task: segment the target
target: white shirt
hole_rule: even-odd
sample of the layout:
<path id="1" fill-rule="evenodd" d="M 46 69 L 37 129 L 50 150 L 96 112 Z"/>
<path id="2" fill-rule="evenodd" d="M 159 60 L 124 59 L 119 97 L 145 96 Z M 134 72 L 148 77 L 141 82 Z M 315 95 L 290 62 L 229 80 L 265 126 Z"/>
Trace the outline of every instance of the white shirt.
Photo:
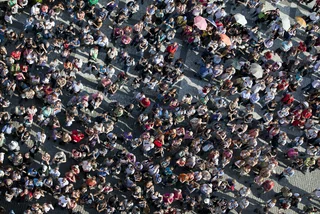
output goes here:
<path id="1" fill-rule="evenodd" d="M 318 21 L 320 17 L 318 16 L 316 12 L 314 12 L 310 14 L 309 17 L 314 23 Z"/>
<path id="2" fill-rule="evenodd" d="M 115 73 L 115 69 L 113 68 L 110 69 L 108 66 L 106 69 L 106 71 L 108 78 L 112 78 Z"/>
<path id="3" fill-rule="evenodd" d="M 91 164 L 90 165 L 88 161 L 83 161 L 82 163 L 82 167 L 85 172 L 90 172 L 92 169 L 93 168 Z"/>
<path id="4" fill-rule="evenodd" d="M 38 3 L 36 4 L 33 6 L 32 5 L 31 12 L 31 16 L 37 15 L 40 14 L 40 8 L 37 7 L 37 6 L 42 4 Z"/>
<path id="5" fill-rule="evenodd" d="M 154 144 L 149 141 L 146 141 L 146 139 L 143 143 L 143 147 L 144 151 L 149 151 L 153 149 L 154 148 Z"/>
<path id="6" fill-rule="evenodd" d="M 272 208 L 276 205 L 273 201 L 272 203 L 272 199 L 269 199 L 267 202 L 267 204 L 269 208 Z"/>
<path id="7" fill-rule="evenodd" d="M 262 85 L 259 83 L 258 83 L 254 85 L 251 89 L 253 93 L 258 93 L 261 89 L 262 91 Z"/>
<path id="8" fill-rule="evenodd" d="M 320 190 L 319 189 L 315 191 L 314 190 L 314 195 L 319 198 L 320 198 Z"/>
<path id="9" fill-rule="evenodd" d="M 80 92 L 83 88 L 83 84 L 81 82 L 80 84 L 74 83 L 73 86 L 74 93 L 76 93 Z"/>
<path id="10" fill-rule="evenodd" d="M 145 95 L 140 93 L 138 93 L 135 97 L 136 99 L 140 101 L 145 98 Z"/>
<path id="11" fill-rule="evenodd" d="M 281 118 L 285 117 L 289 115 L 289 110 L 285 108 L 286 109 L 282 109 L 277 112 L 278 116 Z"/>
<path id="12" fill-rule="evenodd" d="M 264 120 L 267 122 L 269 122 L 273 120 L 273 115 L 271 113 L 268 113 L 264 114 Z"/>
<path id="13" fill-rule="evenodd" d="M 172 13 L 175 9 L 175 7 L 170 5 L 171 4 L 168 4 L 165 9 L 165 13 L 168 14 Z"/>
<path id="14" fill-rule="evenodd" d="M 92 43 L 94 38 L 93 37 L 91 34 L 86 34 L 84 38 L 84 42 L 87 46 L 88 45 Z"/>
<path id="15" fill-rule="evenodd" d="M 157 84 L 158 86 L 158 81 L 152 81 L 154 82 L 149 82 L 148 85 L 149 89 L 154 90 L 156 86 Z"/>
<path id="16" fill-rule="evenodd" d="M 154 62 L 155 64 L 159 64 L 163 63 L 164 59 L 162 55 L 158 55 L 160 56 L 155 56 L 154 58 Z"/>
<path id="17" fill-rule="evenodd" d="M 255 93 L 250 96 L 250 101 L 253 103 L 257 103 L 260 99 L 260 97 L 258 93 Z"/>
<path id="18" fill-rule="evenodd" d="M 51 30 L 55 25 L 55 23 L 54 22 L 46 21 L 45 24 L 45 29 L 47 30 Z"/>
<path id="19" fill-rule="evenodd" d="M 11 134 L 14 128 L 14 126 L 5 125 L 2 130 L 2 132 L 6 133 L 7 134 Z"/>
<path id="20" fill-rule="evenodd" d="M 275 97 L 275 93 L 274 93 L 270 91 L 271 92 L 267 92 L 267 94 L 265 98 L 265 101 L 268 102 L 272 101 Z"/>
<path id="21" fill-rule="evenodd" d="M 228 203 L 228 207 L 230 210 L 235 209 L 239 206 L 238 203 L 238 202 L 233 199 Z"/>
<path id="22" fill-rule="evenodd" d="M 69 181 L 68 180 L 63 178 L 60 178 L 58 179 L 60 187 L 63 188 L 69 184 Z"/>
<path id="23" fill-rule="evenodd" d="M 225 11 L 221 9 L 219 9 L 215 14 L 215 18 L 218 19 L 219 19 L 227 15 Z"/>
<path id="24" fill-rule="evenodd" d="M 267 38 L 264 42 L 265 47 L 269 49 L 270 48 L 272 47 L 274 43 L 273 40 L 268 39 Z"/>
<path id="25" fill-rule="evenodd" d="M 246 77 L 241 78 L 243 79 L 243 86 L 247 88 L 251 88 L 253 83 L 254 82 L 250 79 L 252 78 Z"/>
<path id="26" fill-rule="evenodd" d="M 129 167 L 127 168 L 126 169 L 126 174 L 129 175 L 133 175 L 135 171 L 134 167 Z"/>
<path id="27" fill-rule="evenodd" d="M 28 63 L 30 64 L 34 64 L 36 59 L 36 55 L 33 53 L 31 53 L 27 55 L 26 58 Z"/>
<path id="28" fill-rule="evenodd" d="M 78 67 L 80 70 L 81 68 L 83 64 L 83 63 L 82 59 L 78 59 L 78 61 L 73 64 L 77 65 L 75 66 Z"/>
<path id="29" fill-rule="evenodd" d="M 317 79 L 313 81 L 312 84 L 313 88 L 318 89 L 320 88 L 320 80 L 318 79 Z"/>
<path id="30" fill-rule="evenodd" d="M 203 184 L 201 187 L 201 192 L 203 192 L 203 193 L 208 195 L 212 193 L 212 187 L 208 184 Z"/>
<path id="31" fill-rule="evenodd" d="M 36 141 L 43 143 L 44 143 L 46 139 L 46 135 L 41 133 L 42 132 L 38 132 L 37 135 Z"/>
<path id="32" fill-rule="evenodd" d="M 43 207 L 44 212 L 47 213 L 52 209 L 53 210 L 54 210 L 54 206 L 53 208 L 52 204 L 44 204 Z"/>
<path id="33" fill-rule="evenodd" d="M 318 130 L 315 129 L 315 128 L 311 128 L 306 131 L 306 135 L 308 139 L 312 139 L 317 137 Z"/>
<path id="34" fill-rule="evenodd" d="M 69 200 L 70 199 L 66 198 L 63 194 L 59 199 L 59 205 L 63 207 L 66 207 Z"/>
<path id="35" fill-rule="evenodd" d="M 244 199 L 241 200 L 239 204 L 242 210 L 243 209 L 244 209 L 250 205 L 248 204 L 250 204 L 248 200 L 244 198 Z"/>
<path id="36" fill-rule="evenodd" d="M 101 47 L 107 47 L 109 44 L 108 38 L 106 37 L 99 37 L 97 41 L 95 42 Z"/>
<path id="37" fill-rule="evenodd" d="M 58 170 L 53 169 L 50 171 L 50 175 L 54 177 L 55 178 L 59 177 L 61 174 Z"/>
<path id="38" fill-rule="evenodd" d="M 320 69 L 319 70 L 320 66 L 320 61 L 316 61 L 318 62 L 314 65 L 313 70 L 316 72 L 318 72 Z"/>
<path id="39" fill-rule="evenodd" d="M 246 90 L 245 90 L 241 92 L 241 97 L 244 99 L 250 99 L 251 95 L 251 93 Z"/>

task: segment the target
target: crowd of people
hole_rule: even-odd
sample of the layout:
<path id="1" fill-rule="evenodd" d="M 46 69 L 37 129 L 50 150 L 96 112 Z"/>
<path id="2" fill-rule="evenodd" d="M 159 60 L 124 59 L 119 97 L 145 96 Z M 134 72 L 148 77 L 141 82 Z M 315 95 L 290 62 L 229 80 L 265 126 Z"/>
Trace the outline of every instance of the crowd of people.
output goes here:
<path id="1" fill-rule="evenodd" d="M 320 102 L 319 96 L 320 82 L 319 78 L 320 60 L 316 48 L 320 45 L 319 32 L 319 0 L 310 11 L 310 16 L 296 18 L 296 22 L 286 27 L 277 7 L 278 0 L 271 0 L 276 9 L 267 11 L 264 4 L 258 0 L 232 1 L 179 0 L 129 1 L 121 7 L 117 1 L 102 3 L 95 0 L 38 1 L 10 0 L 5 5 L 4 22 L 0 31 L 0 78 L 1 82 L 0 105 L 1 132 L 0 137 L 0 187 L 2 199 L 12 204 L 12 210 L 1 206 L 0 213 L 15 213 L 16 204 L 28 204 L 24 214 L 50 213 L 53 209 L 75 214 L 78 205 L 104 213 L 184 213 L 188 211 L 199 213 L 245 213 L 252 202 L 250 195 L 254 194 L 266 201 L 263 206 L 254 205 L 254 213 L 268 213 L 277 206 L 280 213 L 291 208 L 299 213 L 318 213 L 318 208 L 311 202 L 320 198 L 320 188 L 310 193 L 298 192 L 285 185 L 266 200 L 263 195 L 273 190 L 275 183 L 295 178 L 295 173 L 299 171 L 307 175 L 320 168 L 319 128 Z M 186 45 L 191 52 L 200 52 L 201 60 L 193 63 L 197 71 L 193 76 L 206 84 L 195 94 L 176 87 L 188 72 L 183 58 L 177 58 L 177 52 Z M 81 73 L 93 73 L 98 83 L 94 93 L 88 93 L 85 89 L 86 83 L 78 78 Z M 124 86 L 134 93 L 134 98 L 127 103 L 110 102 Z M 12 27 L 16 18 L 22 11 L 29 14 L 22 29 L 18 30 Z M 235 11 L 241 11 L 254 26 L 248 27 Z M 54 154 L 47 149 L 49 144 L 63 148 Z M 118 124 L 123 121 L 132 128 L 119 131 Z M 85 51 L 88 57 L 87 61 L 76 55 Z M 280 161 L 285 167 L 281 173 L 276 173 Z M 312 201 L 300 206 L 303 196 Z M 299 33 L 304 37 L 297 45 L 296 40 Z M 112 34 L 105 34 L 107 27 L 112 27 Z M 70 25 L 61 21 L 67 15 Z M 246 182 L 239 183 L 239 177 L 246 177 Z M 41 198 L 53 198 L 41 204 Z M 298 93 L 304 93 L 302 100 L 297 98 Z M 182 46 L 176 42 L 176 38 L 183 40 Z M 230 12 L 226 13 L 226 7 L 232 7 Z M 201 26 L 198 22 L 199 17 L 203 18 Z M 298 4 L 311 4 L 308 0 Z M 280 40 L 279 48 L 273 47 Z M 18 99 L 20 104 L 11 104 Z M 261 118 L 254 116 L 258 111 Z M 294 131 L 294 135 L 287 134 Z"/>

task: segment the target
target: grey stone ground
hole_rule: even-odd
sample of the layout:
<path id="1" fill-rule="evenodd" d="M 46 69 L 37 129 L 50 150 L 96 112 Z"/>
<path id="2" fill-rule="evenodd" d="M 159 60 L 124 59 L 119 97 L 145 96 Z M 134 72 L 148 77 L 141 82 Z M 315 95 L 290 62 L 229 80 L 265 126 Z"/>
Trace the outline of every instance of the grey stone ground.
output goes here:
<path id="1" fill-rule="evenodd" d="M 320 176 L 319 170 L 304 175 L 300 172 L 296 172 L 295 176 L 286 181 L 284 180 L 277 182 L 273 192 L 266 193 L 259 198 L 253 188 L 253 193 L 250 197 L 250 206 L 242 213 L 253 213 L 254 208 L 259 208 L 265 201 L 271 198 L 274 193 L 279 191 L 282 186 L 287 186 L 293 189 L 293 192 L 298 192 L 303 195 L 320 186 L 319 180 Z M 186 66 L 184 79 L 176 86 L 179 88 L 179 99 L 186 93 L 190 93 L 196 95 L 199 88 L 208 83 L 200 80 L 193 77 L 193 73 L 197 71 L 198 67 L 193 63 L 200 60 L 200 53 L 188 49 L 181 39 L 175 39 L 180 45 L 176 58 L 182 57 L 185 61 Z M 281 10 L 282 14 L 288 15 L 293 24 L 295 16 L 309 14 L 308 10 L 313 4 L 306 6 L 284 0 L 278 5 Z M 101 107 L 104 109 L 109 108 L 108 104 L 112 101 L 117 101 L 124 105 L 131 102 L 133 93 L 129 88 L 125 87 L 115 94 L 110 101 L 107 97 Z M 77 79 L 81 79 L 85 86 L 85 92 L 90 94 L 96 92 L 97 79 L 93 74 L 87 73 L 81 73 L 77 75 Z M 45 146 L 45 150 L 50 152 L 52 156 L 59 150 L 70 152 L 75 145 L 59 146 L 52 141 L 48 141 Z M 18 214 L 22 213 L 27 205 L 26 203 L 18 204 L 13 203 L 9 204 L 0 199 L 0 204 L 6 207 L 7 210 L 12 209 Z M 133 120 L 120 121 L 117 125 L 117 132 L 132 130 L 134 132 L 138 131 L 134 128 Z M 16 20 L 11 28 L 20 31 L 23 29 L 23 23 L 29 12 L 28 10 L 19 15 L 15 16 Z M 238 183 L 237 190 L 248 181 L 253 178 L 242 177 L 238 178 L 238 174 L 226 169 L 226 177 L 237 178 Z M 142 17 L 145 12 L 145 7 L 151 2 L 148 0 L 141 6 L 140 11 L 127 23 L 134 24 Z M 109 36 L 111 33 L 110 21 L 108 19 L 104 24 L 102 28 L 103 33 Z M 79 50 L 75 53 L 76 57 L 80 57 L 87 61 L 88 49 L 83 50 Z M 82 213 L 95 213 L 95 210 L 89 207 L 78 206 L 76 209 Z M 61 166 L 61 172 L 64 173 L 75 162 L 71 159 L 69 162 Z M 285 213 L 301 213 L 302 205 L 308 203 L 305 196 L 300 206 L 300 211 L 296 210 L 289 210 Z M 70 17 L 66 13 L 57 20 L 70 24 Z M 291 136 L 301 135 L 298 130 L 293 131 L 285 129 Z M 99 55 L 99 64 L 103 64 L 103 59 L 105 58 L 105 54 L 102 50 Z M 53 197 L 49 196 L 45 199 L 38 200 L 40 204 L 46 201 L 54 201 Z M 298 101 L 303 101 L 304 97 L 300 94 L 296 92 L 295 96 Z M 11 109 L 18 103 L 18 97 L 13 97 Z M 282 172 L 285 161 L 277 168 L 277 172 Z M 68 213 L 58 208 L 51 213 Z M 232 193 L 226 194 L 219 194 L 219 196 L 227 197 L 234 197 Z M 267 1 L 266 6 L 267 10 L 274 7 Z M 130 48 L 128 53 L 133 54 L 136 52 L 134 48 Z M 255 117 L 259 118 L 261 113 L 258 108 Z M 303 31 L 300 31 L 298 38 L 304 38 Z M 303 86 L 310 82 L 309 77 L 303 82 Z M 29 101 L 24 104 L 28 107 L 34 101 Z M 75 124 L 67 130 L 72 130 L 79 125 Z M 40 127 L 34 126 L 33 129 L 36 133 Z M 115 64 L 119 71 L 123 65 Z M 99 4 L 104 5 L 108 1 L 102 0 Z M 277 208 L 273 208 L 272 213 L 278 213 Z M 58 56 L 53 54 L 49 57 L 52 59 Z M 151 96 L 155 96 L 149 91 L 145 92 Z M 48 136 L 51 135 L 50 130 L 46 130 Z M 252 21 L 249 20 L 248 26 L 252 26 Z M 38 168 L 39 161 L 33 165 Z M 93 116 L 102 111 L 100 108 Z M 280 41 L 272 48 L 277 48 Z M 112 178 L 113 183 L 118 178 Z M 227 13 L 231 8 L 227 6 Z M 61 112 L 59 117 L 64 117 Z M 35 159 L 40 160 L 40 155 Z M 69 98 L 64 96 L 65 101 Z M 23 150 L 28 149 L 24 146 Z M 64 118 L 61 122 L 63 125 Z M 315 202 L 318 207 L 319 203 Z M 226 62 L 229 64 L 234 62 Z M 40 106 L 42 102 L 38 102 Z M 164 192 L 160 188 L 159 191 Z"/>

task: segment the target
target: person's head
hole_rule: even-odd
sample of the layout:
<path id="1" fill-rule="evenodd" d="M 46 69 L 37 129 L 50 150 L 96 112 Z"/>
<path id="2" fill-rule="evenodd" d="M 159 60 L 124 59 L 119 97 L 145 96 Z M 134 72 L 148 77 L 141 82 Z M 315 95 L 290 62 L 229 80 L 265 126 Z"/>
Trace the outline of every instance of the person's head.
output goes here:
<path id="1" fill-rule="evenodd" d="M 25 159 L 26 158 L 30 158 L 30 153 L 28 152 L 24 154 Z"/>
<path id="2" fill-rule="evenodd" d="M 134 108 L 134 104 L 130 104 L 128 107 L 129 109 L 133 109 Z"/>

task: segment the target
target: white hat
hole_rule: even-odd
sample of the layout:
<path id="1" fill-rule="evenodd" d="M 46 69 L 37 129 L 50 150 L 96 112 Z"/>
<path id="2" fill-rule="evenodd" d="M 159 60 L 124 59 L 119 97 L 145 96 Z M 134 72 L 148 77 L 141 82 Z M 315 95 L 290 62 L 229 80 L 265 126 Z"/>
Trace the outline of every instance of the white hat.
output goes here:
<path id="1" fill-rule="evenodd" d="M 301 195 L 298 193 L 294 193 L 295 198 L 296 197 L 299 197 Z"/>
<path id="2" fill-rule="evenodd" d="M 209 198 L 205 198 L 204 201 L 204 203 L 208 205 L 210 203 L 210 199 Z"/>
<path id="3" fill-rule="evenodd" d="M 302 103 L 305 108 L 309 108 L 309 103 L 305 101 Z"/>

